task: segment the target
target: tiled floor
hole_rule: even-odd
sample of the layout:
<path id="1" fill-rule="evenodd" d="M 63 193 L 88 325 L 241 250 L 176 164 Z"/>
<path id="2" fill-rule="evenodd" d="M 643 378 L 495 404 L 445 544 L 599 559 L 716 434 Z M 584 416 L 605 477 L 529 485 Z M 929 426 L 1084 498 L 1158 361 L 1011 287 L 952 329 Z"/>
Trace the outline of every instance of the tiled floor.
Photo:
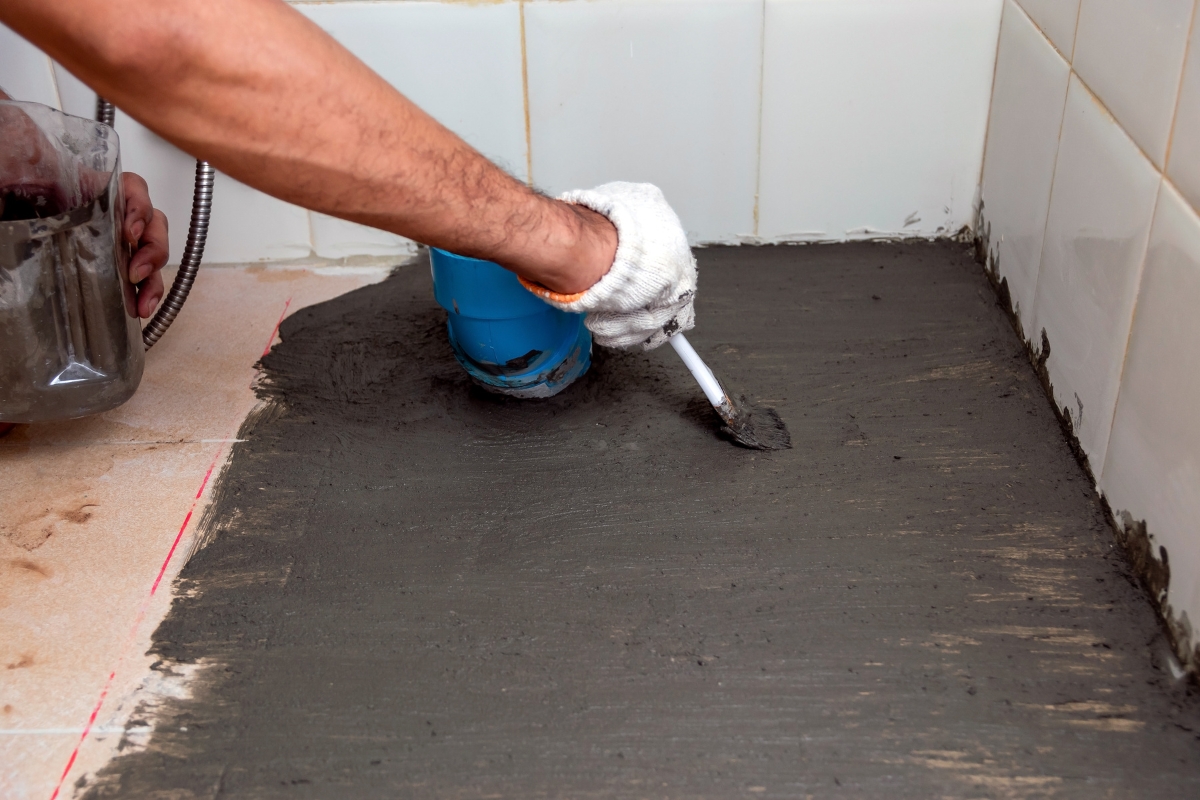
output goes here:
<path id="1" fill-rule="evenodd" d="M 0 441 L 0 668 L 0 798 L 50 798 L 61 784 L 61 797 L 81 775 L 105 762 L 113 751 L 137 697 L 172 688 L 142 686 L 151 660 L 145 654 L 150 635 L 168 607 L 170 583 L 186 557 L 213 478 L 220 472 L 240 424 L 255 406 L 255 363 L 274 339 L 277 326 L 285 314 L 382 279 L 388 267 L 294 268 L 253 266 L 204 268 L 176 325 L 148 355 L 145 376 L 137 395 L 123 407 L 95 417 L 56 424 L 18 426 Z"/>

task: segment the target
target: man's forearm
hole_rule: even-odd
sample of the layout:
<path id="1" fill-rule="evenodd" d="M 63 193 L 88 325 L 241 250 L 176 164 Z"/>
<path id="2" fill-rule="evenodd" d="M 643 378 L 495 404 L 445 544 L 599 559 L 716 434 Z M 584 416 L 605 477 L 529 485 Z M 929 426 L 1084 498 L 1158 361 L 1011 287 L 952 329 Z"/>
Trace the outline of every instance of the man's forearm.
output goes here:
<path id="1" fill-rule="evenodd" d="M 544 198 L 504 173 L 404 97 L 312 23 L 279 0 L 178 0 L 169 4 L 123 0 L 3 0 L 0 18 L 136 119 L 176 145 L 251 186 L 307 208 L 381 228 L 460 253 L 494 260 L 559 292 L 574 292 L 587 288 L 606 272 L 616 246 L 615 229 L 599 214 Z"/>

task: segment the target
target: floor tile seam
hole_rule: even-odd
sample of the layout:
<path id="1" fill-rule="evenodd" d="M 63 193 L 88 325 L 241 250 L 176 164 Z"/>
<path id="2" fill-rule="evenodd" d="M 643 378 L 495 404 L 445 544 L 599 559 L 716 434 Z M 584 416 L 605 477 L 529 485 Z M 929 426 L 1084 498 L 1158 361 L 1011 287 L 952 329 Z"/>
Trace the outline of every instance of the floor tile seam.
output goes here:
<path id="1" fill-rule="evenodd" d="M 50 800 L 56 800 L 77 759 L 82 747 L 92 733 L 94 724 L 106 700 L 118 673 L 123 666 L 152 601 L 188 527 L 214 472 L 220 464 L 222 458 L 228 451 L 226 444 L 221 444 L 217 449 L 187 512 L 150 589 L 143 599 L 133 624 L 120 651 L 116 664 L 108 675 L 95 705 L 85 725 L 50 796 Z M 269 352 L 292 300 L 289 295 L 278 320 L 273 327 L 263 351 L 264 356 Z M 242 422 L 242 416 L 240 412 L 225 441 L 236 439 L 236 433 Z"/>
<path id="2" fill-rule="evenodd" d="M 77 726 L 75 727 L 43 728 L 0 728 L 0 736 L 43 735 L 81 735 L 85 728 Z M 123 734 L 126 730 L 122 727 L 102 726 L 92 727 L 92 733 L 110 735 Z"/>
<path id="3" fill-rule="evenodd" d="M 0 450 L 28 450 L 105 445 L 109 446 L 182 445 L 205 444 L 224 444 L 239 443 L 246 440 L 235 438 L 214 438 L 210 439 L 182 439 L 160 440 L 94 440 L 83 442 L 73 442 L 43 443 L 32 446 L 25 444 L 0 445 Z"/>

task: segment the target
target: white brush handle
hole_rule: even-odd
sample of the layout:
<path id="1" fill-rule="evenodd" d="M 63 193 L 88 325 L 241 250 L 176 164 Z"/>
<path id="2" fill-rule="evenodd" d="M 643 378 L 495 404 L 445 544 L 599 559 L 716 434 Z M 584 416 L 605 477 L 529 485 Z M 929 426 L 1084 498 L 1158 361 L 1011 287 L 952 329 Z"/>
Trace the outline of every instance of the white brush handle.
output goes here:
<path id="1" fill-rule="evenodd" d="M 715 407 L 720 407 L 725 401 L 725 394 L 714 374 L 695 351 L 682 333 L 677 333 L 668 340 L 676 352 L 681 358 L 704 392 L 710 403 Z"/>

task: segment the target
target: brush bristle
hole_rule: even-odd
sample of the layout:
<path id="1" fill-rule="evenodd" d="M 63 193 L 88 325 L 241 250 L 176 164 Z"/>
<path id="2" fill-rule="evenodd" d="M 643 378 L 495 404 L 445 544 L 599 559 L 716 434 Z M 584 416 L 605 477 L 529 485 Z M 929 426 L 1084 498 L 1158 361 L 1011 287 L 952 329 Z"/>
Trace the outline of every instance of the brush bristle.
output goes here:
<path id="1" fill-rule="evenodd" d="M 789 431 L 781 418 L 774 409 L 759 405 L 743 395 L 734 406 L 734 412 L 729 419 L 725 419 L 722 431 L 737 444 L 751 449 L 762 450 L 775 450 L 790 449 L 792 445 Z"/>

